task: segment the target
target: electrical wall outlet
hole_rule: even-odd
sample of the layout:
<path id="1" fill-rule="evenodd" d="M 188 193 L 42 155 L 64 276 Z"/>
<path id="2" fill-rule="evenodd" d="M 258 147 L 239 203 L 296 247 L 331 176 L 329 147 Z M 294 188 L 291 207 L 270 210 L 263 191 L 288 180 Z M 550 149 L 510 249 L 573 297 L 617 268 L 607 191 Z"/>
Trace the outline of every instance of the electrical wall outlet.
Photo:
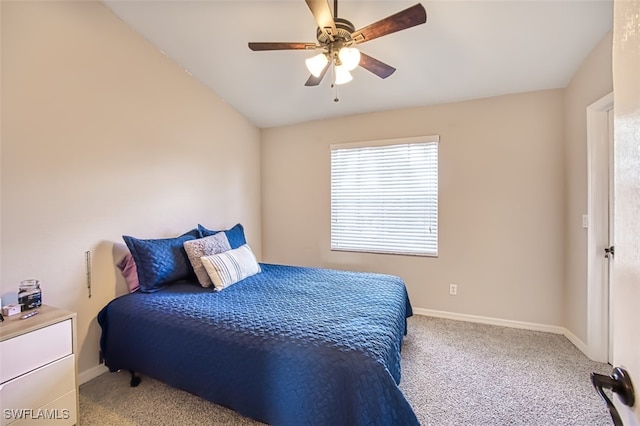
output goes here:
<path id="1" fill-rule="evenodd" d="M 449 291 L 450 295 L 457 295 L 457 285 L 455 284 L 450 284 L 449 287 Z"/>

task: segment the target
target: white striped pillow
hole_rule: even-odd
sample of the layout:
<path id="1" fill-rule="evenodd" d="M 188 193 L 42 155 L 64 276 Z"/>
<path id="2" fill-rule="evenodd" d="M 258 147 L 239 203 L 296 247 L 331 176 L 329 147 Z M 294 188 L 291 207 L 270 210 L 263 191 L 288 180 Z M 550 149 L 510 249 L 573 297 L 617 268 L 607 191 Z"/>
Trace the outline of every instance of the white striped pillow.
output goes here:
<path id="1" fill-rule="evenodd" d="M 261 269 L 254 254 L 248 245 L 244 244 L 236 249 L 229 250 L 215 255 L 202 256 L 200 259 L 214 285 L 215 290 L 219 291 L 246 278 L 261 272 Z"/>

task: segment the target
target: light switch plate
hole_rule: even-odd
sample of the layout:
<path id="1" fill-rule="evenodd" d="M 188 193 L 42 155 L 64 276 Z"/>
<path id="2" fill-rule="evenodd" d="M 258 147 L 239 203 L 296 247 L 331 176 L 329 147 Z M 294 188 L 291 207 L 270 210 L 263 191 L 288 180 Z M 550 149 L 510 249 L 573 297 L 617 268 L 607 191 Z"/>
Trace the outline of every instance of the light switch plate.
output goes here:
<path id="1" fill-rule="evenodd" d="M 582 227 L 584 228 L 588 228 L 588 215 L 584 214 L 582 216 Z"/>

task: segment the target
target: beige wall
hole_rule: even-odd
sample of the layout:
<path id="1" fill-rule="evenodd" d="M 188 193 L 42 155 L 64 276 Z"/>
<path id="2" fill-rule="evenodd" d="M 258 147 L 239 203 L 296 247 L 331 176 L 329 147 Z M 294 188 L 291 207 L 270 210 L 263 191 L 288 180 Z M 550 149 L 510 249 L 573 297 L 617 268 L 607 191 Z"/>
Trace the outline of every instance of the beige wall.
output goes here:
<path id="1" fill-rule="evenodd" d="M 608 33 L 585 60 L 565 90 L 565 104 L 564 111 L 565 121 L 564 144 L 566 199 L 565 233 L 566 237 L 565 296 L 565 312 L 564 325 L 583 342 L 587 343 L 587 230 L 582 227 L 582 215 L 587 213 L 587 138 L 586 107 L 612 91 L 612 70 L 611 66 L 612 34 Z"/>
<path id="2" fill-rule="evenodd" d="M 262 207 L 263 259 L 270 262 L 377 271 L 396 274 L 405 279 L 414 307 L 552 325 L 562 325 L 564 256 L 563 90 L 551 90 L 435 106 L 363 115 L 262 130 Z M 329 145 L 334 143 L 425 135 L 440 134 L 439 165 L 440 216 L 439 253 L 438 258 L 335 252 L 329 251 L 330 221 L 330 170 Z M 458 297 L 448 295 L 449 282 L 458 284 Z"/>
<path id="3" fill-rule="evenodd" d="M 633 408 L 625 407 L 615 398 L 625 425 L 640 425 L 640 404 L 638 400 L 640 388 L 640 334 L 637 329 L 640 322 L 640 222 L 638 219 L 640 210 L 640 84 L 638 77 L 640 73 L 640 0 L 615 0 L 614 5 L 613 59 L 614 99 L 615 193 L 614 197 L 615 215 L 615 236 L 616 255 L 614 261 L 613 292 L 613 365 L 624 367 L 629 373 L 635 389 L 635 404 Z"/>
<path id="4" fill-rule="evenodd" d="M 14 298 L 20 280 L 35 277 L 42 281 L 44 302 L 78 312 L 80 358 L 79 367 L 81 374 L 97 365 L 99 328 L 95 320 L 96 313 L 114 296 L 117 276 L 113 258 L 121 255 L 122 233 L 144 238 L 172 237 L 192 228 L 199 222 L 210 227 L 230 226 L 240 221 L 245 224 L 249 242 L 260 256 L 260 131 L 123 23 L 99 2 L 2 2 L 2 131 L 1 290 L 4 304 Z M 92 298 L 87 295 L 84 252 L 93 251 Z"/>
<path id="5" fill-rule="evenodd" d="M 80 373 L 97 366 L 99 328 L 94 317 L 123 283 L 113 264 L 122 254 L 122 233 L 147 238 L 174 236 L 200 223 L 216 228 L 244 222 L 251 246 L 264 261 L 394 273 L 405 278 L 415 307 L 554 325 L 564 325 L 584 341 L 586 333 L 586 237 L 579 221 L 586 208 L 586 143 L 584 113 L 586 106 L 611 90 L 610 34 L 589 56 L 566 90 L 545 91 L 309 123 L 260 131 L 127 27 L 98 2 L 1 2 L 2 35 L 1 226 L 0 293 L 5 303 L 12 301 L 20 279 L 36 277 L 43 281 L 44 302 L 79 312 Z M 420 135 L 440 134 L 440 256 L 436 258 L 330 252 L 329 248 L 329 144 L 333 143 Z M 88 299 L 83 253 L 89 249 L 93 256 L 93 296 Z M 458 284 L 457 297 L 448 296 L 448 283 Z"/>

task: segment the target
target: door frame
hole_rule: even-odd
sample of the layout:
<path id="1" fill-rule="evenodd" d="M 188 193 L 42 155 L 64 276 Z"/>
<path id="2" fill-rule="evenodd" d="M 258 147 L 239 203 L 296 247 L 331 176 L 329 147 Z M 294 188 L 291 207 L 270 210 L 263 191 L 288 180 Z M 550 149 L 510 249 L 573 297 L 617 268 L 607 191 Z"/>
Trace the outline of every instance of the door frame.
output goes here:
<path id="1" fill-rule="evenodd" d="M 609 288 L 608 280 L 604 280 L 604 247 L 598 246 L 597 242 L 603 238 L 604 232 L 608 236 L 609 228 L 608 220 L 604 220 L 609 214 L 608 208 L 610 175 L 609 168 L 609 117 L 608 113 L 613 107 L 613 91 L 587 107 L 587 160 L 588 166 L 587 203 L 587 355 L 593 360 L 600 362 L 609 362 L 610 334 L 610 311 Z"/>

